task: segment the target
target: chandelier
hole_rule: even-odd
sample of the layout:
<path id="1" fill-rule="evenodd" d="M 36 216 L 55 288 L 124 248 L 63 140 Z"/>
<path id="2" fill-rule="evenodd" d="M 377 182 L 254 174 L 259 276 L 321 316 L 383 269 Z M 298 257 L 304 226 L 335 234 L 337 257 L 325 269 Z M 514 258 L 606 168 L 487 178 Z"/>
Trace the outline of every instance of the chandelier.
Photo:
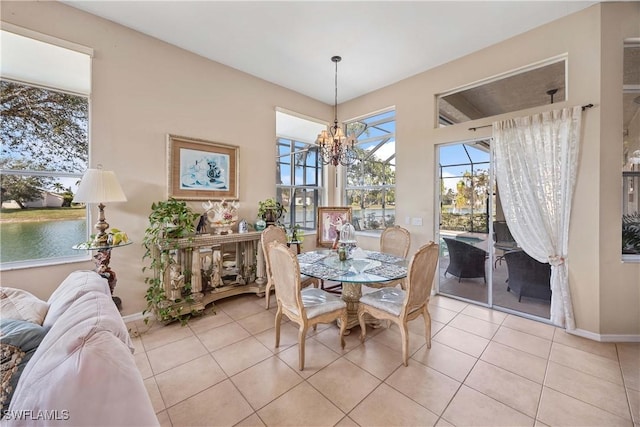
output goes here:
<path id="1" fill-rule="evenodd" d="M 337 64 L 343 59 L 339 56 L 332 56 L 331 61 L 335 63 L 335 91 L 334 114 L 334 124 L 319 134 L 316 141 L 319 147 L 320 155 L 323 164 L 331 164 L 335 166 L 339 164 L 346 166 L 352 165 L 357 159 L 354 147 L 356 139 L 353 135 L 346 136 L 342 128 L 338 123 L 337 112 Z"/>

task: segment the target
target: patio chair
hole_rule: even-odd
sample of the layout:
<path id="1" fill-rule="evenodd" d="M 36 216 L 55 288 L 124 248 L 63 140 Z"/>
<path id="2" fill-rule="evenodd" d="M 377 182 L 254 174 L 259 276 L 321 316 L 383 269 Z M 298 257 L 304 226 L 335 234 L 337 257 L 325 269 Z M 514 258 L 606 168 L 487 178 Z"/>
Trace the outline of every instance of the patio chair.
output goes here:
<path id="1" fill-rule="evenodd" d="M 383 288 L 377 291 L 364 295 L 360 298 L 358 310 L 358 317 L 361 329 L 361 342 L 366 339 L 366 326 L 364 316 L 368 314 L 377 319 L 388 320 L 396 324 L 400 328 L 402 343 L 403 365 L 408 366 L 408 322 L 422 315 L 425 323 L 425 336 L 427 348 L 431 348 L 431 319 L 428 307 L 434 277 L 439 257 L 439 246 L 432 241 L 423 246 L 413 255 L 408 268 L 408 275 L 405 284 L 406 290 L 395 288 Z"/>
<path id="2" fill-rule="evenodd" d="M 318 323 L 330 323 L 340 318 L 340 342 L 343 350 L 345 346 L 344 335 L 347 323 L 347 305 L 340 297 L 314 287 L 301 289 L 300 270 L 297 258 L 286 246 L 277 242 L 271 242 L 268 251 L 271 265 L 272 277 L 276 289 L 277 311 L 275 319 L 275 348 L 279 347 L 281 319 L 284 313 L 291 321 L 299 325 L 298 339 L 299 343 L 299 370 L 304 370 L 306 333 L 311 325 L 315 330 Z"/>
<path id="3" fill-rule="evenodd" d="M 550 301 L 551 297 L 550 281 L 551 275 L 551 266 L 547 263 L 541 263 L 530 256 L 522 250 L 517 250 L 504 253 L 504 257 L 507 264 L 508 278 L 508 284 L 507 291 L 513 291 L 517 296 L 520 303 L 522 296 L 542 299 Z"/>
<path id="4" fill-rule="evenodd" d="M 477 278 L 482 277 L 486 285 L 485 261 L 487 256 L 487 252 L 470 244 L 454 239 L 443 237 L 448 249 L 449 255 L 449 264 L 444 274 L 446 278 L 447 273 L 459 278 L 459 283 L 462 278 Z"/>
<path id="5" fill-rule="evenodd" d="M 494 268 L 496 268 L 498 263 L 502 264 L 501 263 L 504 258 L 504 251 L 505 252 L 517 249 L 519 249 L 517 244 L 515 240 L 510 231 L 506 221 L 493 221 L 493 231 L 494 247 L 499 250 L 503 252 L 502 254 L 496 257 L 494 264 Z"/>
<path id="6" fill-rule="evenodd" d="M 270 296 L 273 285 L 273 281 L 271 278 L 271 273 L 268 250 L 268 245 L 272 242 L 278 242 L 284 244 L 288 243 L 285 231 L 281 228 L 270 224 L 261 234 L 261 245 L 265 259 L 267 278 L 267 283 L 265 289 L 265 294 L 266 308 L 268 311 L 270 304 Z M 318 279 L 303 275 L 301 277 L 302 287 L 312 286 L 315 287 L 319 287 Z"/>
<path id="7" fill-rule="evenodd" d="M 380 252 L 397 256 L 403 258 L 407 258 L 411 243 L 411 237 L 409 231 L 397 225 L 386 228 L 382 233 L 380 239 Z M 393 287 L 399 284 L 403 287 L 404 279 L 397 280 L 388 282 L 368 283 L 365 285 L 372 288 Z"/>

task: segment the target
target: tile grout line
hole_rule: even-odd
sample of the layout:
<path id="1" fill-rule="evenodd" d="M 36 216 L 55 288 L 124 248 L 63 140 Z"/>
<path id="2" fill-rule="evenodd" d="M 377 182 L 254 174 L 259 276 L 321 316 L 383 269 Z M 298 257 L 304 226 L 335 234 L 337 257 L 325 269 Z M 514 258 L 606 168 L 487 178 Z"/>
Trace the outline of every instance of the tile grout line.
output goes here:
<path id="1" fill-rule="evenodd" d="M 627 419 L 617 414 L 556 389 L 546 385 L 549 371 L 554 344 L 558 344 L 584 353 L 588 355 L 604 359 L 609 359 L 599 354 L 581 348 L 561 343 L 556 341 L 556 335 L 560 333 L 560 329 L 554 328 L 551 339 L 547 339 L 535 334 L 519 329 L 515 329 L 509 326 L 505 325 L 506 320 L 513 315 L 507 314 L 499 323 L 487 322 L 499 326 L 489 339 L 470 331 L 456 327 L 451 323 L 461 314 L 468 316 L 481 321 L 486 321 L 462 312 L 470 305 L 468 304 L 458 311 L 452 310 L 433 304 L 442 309 L 454 312 L 454 316 L 446 322 L 437 322 L 443 324 L 443 327 L 434 334 L 432 338 L 437 336 L 445 327 L 450 326 L 455 329 L 461 331 L 480 337 L 488 341 L 481 353 L 477 357 L 451 347 L 446 344 L 439 342 L 440 345 L 444 346 L 456 351 L 474 358 L 474 362 L 462 381 L 456 379 L 415 359 L 414 356 L 426 346 L 426 342 L 410 355 L 411 361 L 417 363 L 459 383 L 458 387 L 440 414 L 436 414 L 430 409 L 421 404 L 386 382 L 395 373 L 403 367 L 401 364 L 394 369 L 383 379 L 377 377 L 365 369 L 366 372 L 372 375 L 380 382 L 352 408 L 348 411 L 342 410 L 310 382 L 310 379 L 314 377 L 323 370 L 342 358 L 349 363 L 355 363 L 346 357 L 351 352 L 360 347 L 360 344 L 342 354 L 338 353 L 326 344 L 315 338 L 324 331 L 317 332 L 312 336 L 307 336 L 305 339 L 311 338 L 332 352 L 337 353 L 339 357 L 306 378 L 301 375 L 291 366 L 286 363 L 280 356 L 282 352 L 294 347 L 297 343 L 287 347 L 276 353 L 239 322 L 239 319 L 235 319 L 229 315 L 231 322 L 200 332 L 206 332 L 228 324 L 235 323 L 243 330 L 248 333 L 248 336 L 253 338 L 269 351 L 267 358 L 259 361 L 234 374 L 234 376 L 243 372 L 272 357 L 276 357 L 280 361 L 286 365 L 301 377 L 301 381 L 295 385 L 272 399 L 261 408 L 264 408 L 305 381 L 312 388 L 326 399 L 344 415 L 338 422 L 338 424 L 348 419 L 355 422 L 350 416 L 354 409 L 360 405 L 374 392 L 380 388 L 382 384 L 385 384 L 411 401 L 430 412 L 437 415 L 436 423 L 442 420 L 446 420 L 443 416 L 446 411 L 457 396 L 464 385 L 489 398 L 503 405 L 528 417 L 530 416 L 513 407 L 469 386 L 465 382 L 476 367 L 490 344 L 494 342 L 514 350 L 523 352 L 534 357 L 541 357 L 516 347 L 495 341 L 494 339 L 497 333 L 502 326 L 508 329 L 551 342 L 547 353 L 544 373 L 535 412 L 534 421 L 542 421 L 538 418 L 540 414 L 542 399 L 545 389 L 553 390 L 592 407 L 622 419 Z M 263 423 L 266 424 L 258 414 L 258 410 L 254 409 L 247 399 L 232 379 L 220 365 L 213 355 L 213 351 L 209 351 L 198 334 L 188 325 L 191 333 L 206 350 L 208 355 L 213 359 L 224 374 L 224 379 L 176 403 L 170 407 L 166 407 L 166 403 L 158 385 L 156 377 L 162 373 L 156 374 L 152 368 L 148 353 L 154 349 L 147 351 L 140 333 L 135 338 L 139 338 L 139 342 L 144 351 L 144 357 L 149 365 L 153 381 L 158 391 L 164 407 L 158 414 L 164 412 L 169 422 L 173 423 L 169 414 L 169 409 L 215 386 L 228 379 L 232 383 L 235 390 L 239 393 L 249 406 L 253 412 L 235 424 L 239 424 L 246 420 L 254 415 Z M 627 401 L 627 408 L 629 411 L 629 420 L 635 423 L 634 414 L 631 410 L 630 389 L 624 376 L 622 366 L 619 345 L 615 345 L 618 368 L 622 381 L 622 385 Z M 600 377 L 581 371 L 580 372 L 591 377 L 608 382 L 615 385 L 621 385 Z M 530 379 L 512 372 L 492 363 L 484 361 L 484 362 L 530 381 Z M 190 337 L 185 337 L 164 345 L 170 345 Z M 196 359 L 192 359 L 181 363 L 179 367 Z M 225 348 L 233 344 L 228 344 L 215 351 Z M 243 319 L 253 316 L 251 314 L 241 318 Z M 564 368 L 574 368 L 560 364 Z M 386 343 L 379 343 L 390 348 Z M 367 338 L 371 341 L 374 337 L 372 336 Z M 270 329 L 257 333 L 261 334 Z M 155 348 L 160 348 L 163 346 L 159 346 Z"/>

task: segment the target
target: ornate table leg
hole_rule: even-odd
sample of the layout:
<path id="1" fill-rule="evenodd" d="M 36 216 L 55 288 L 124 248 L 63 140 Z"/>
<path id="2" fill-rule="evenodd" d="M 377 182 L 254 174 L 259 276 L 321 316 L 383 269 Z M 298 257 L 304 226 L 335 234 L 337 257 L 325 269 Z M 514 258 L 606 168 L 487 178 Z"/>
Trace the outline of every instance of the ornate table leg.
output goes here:
<path id="1" fill-rule="evenodd" d="M 110 261 L 111 249 L 101 249 L 93 256 L 96 267 L 96 272 L 100 274 L 102 277 L 106 278 L 112 295 L 112 298 L 118 309 L 118 310 L 122 310 L 122 300 L 118 297 L 113 295 L 114 290 L 117 283 L 116 273 L 111 269 L 109 265 Z"/>
<path id="2" fill-rule="evenodd" d="M 359 325 L 358 312 L 359 301 L 362 295 L 362 285 L 359 283 L 346 283 L 342 282 L 342 299 L 347 303 L 347 323 L 345 335 L 348 335 L 352 327 Z M 366 314 L 365 320 L 366 324 L 376 328 L 380 327 L 380 321 Z"/>
<path id="3" fill-rule="evenodd" d="M 346 329 L 349 330 L 354 326 L 359 325 L 358 316 L 357 317 L 358 310 L 359 300 L 362 294 L 361 285 L 352 283 L 342 283 L 342 299 L 346 302 L 347 306 L 347 324 Z"/>
<path id="4" fill-rule="evenodd" d="M 258 241 L 257 245 L 257 249 L 256 253 L 257 257 L 256 264 L 256 278 L 255 283 L 260 286 L 265 286 L 267 281 L 266 276 L 266 269 L 264 255 L 261 244 Z"/>

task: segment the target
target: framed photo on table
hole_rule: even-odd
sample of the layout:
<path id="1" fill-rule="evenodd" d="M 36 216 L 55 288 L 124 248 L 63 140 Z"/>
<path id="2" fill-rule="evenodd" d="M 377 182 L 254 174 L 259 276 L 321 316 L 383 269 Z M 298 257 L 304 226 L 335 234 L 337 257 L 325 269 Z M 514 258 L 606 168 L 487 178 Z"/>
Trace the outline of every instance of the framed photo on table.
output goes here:
<path id="1" fill-rule="evenodd" d="M 168 197 L 184 200 L 235 199 L 239 196 L 238 186 L 239 160 L 239 147 L 215 142 L 173 135 L 168 135 L 167 142 L 168 172 Z"/>
<path id="2" fill-rule="evenodd" d="M 317 246 L 332 246 L 336 238 L 339 237 L 340 229 L 343 224 L 352 222 L 352 212 L 351 207 L 318 207 L 317 236 Z"/>

